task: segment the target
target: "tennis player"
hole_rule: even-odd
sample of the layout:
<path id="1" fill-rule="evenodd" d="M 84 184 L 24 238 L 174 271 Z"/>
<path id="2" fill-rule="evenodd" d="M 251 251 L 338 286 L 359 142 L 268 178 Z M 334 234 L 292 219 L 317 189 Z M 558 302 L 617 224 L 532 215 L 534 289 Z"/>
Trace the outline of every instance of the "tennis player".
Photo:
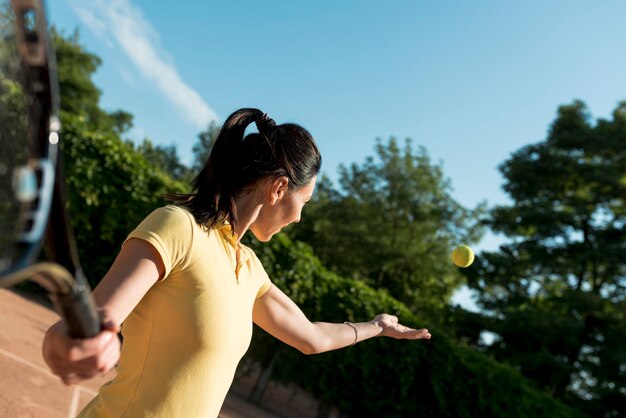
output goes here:
<path id="1" fill-rule="evenodd" d="M 395 316 L 381 313 L 369 322 L 351 323 L 311 322 L 293 301 L 272 283 L 256 255 L 239 241 L 248 230 L 259 240 L 265 242 L 287 225 L 300 220 L 302 207 L 311 199 L 321 164 L 321 157 L 313 138 L 307 130 L 295 124 L 277 124 L 259 109 L 240 109 L 227 118 L 206 163 L 194 181 L 192 194 L 171 196 L 173 203 L 153 211 L 129 235 L 110 269 L 93 293 L 96 303 L 102 312 L 104 328 L 95 338 L 79 340 L 68 338 L 63 320 L 52 326 L 46 334 L 43 345 L 44 358 L 52 371 L 69 385 L 108 371 L 117 365 L 116 377 L 101 388 L 98 395 L 81 411 L 80 417 L 217 417 L 234 376 L 237 365 L 249 346 L 253 322 L 277 338 L 306 354 L 314 354 L 345 347 L 376 336 L 384 336 L 400 339 L 430 339 L 429 330 L 409 328 L 400 324 Z M 258 132 L 245 135 L 246 127 L 255 122 Z M 124 342 L 121 348 L 116 334 L 121 327 Z"/>

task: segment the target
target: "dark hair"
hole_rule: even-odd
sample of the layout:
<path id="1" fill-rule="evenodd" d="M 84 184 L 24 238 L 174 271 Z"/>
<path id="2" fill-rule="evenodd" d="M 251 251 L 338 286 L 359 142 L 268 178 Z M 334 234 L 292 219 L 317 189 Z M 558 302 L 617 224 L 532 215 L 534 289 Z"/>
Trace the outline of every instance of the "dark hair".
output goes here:
<path id="1" fill-rule="evenodd" d="M 189 209 L 198 223 L 213 227 L 220 217 L 225 217 L 234 229 L 237 219 L 236 196 L 261 179 L 269 177 L 276 178 L 283 176 L 288 177 L 290 190 L 294 190 L 306 185 L 318 174 L 321 166 L 321 156 L 313 138 L 307 130 L 296 124 L 289 123 L 278 125 L 261 110 L 252 108 L 244 108 L 234 112 L 225 121 L 205 164 L 192 183 L 193 190 L 190 194 L 168 195 L 169 199 Z M 259 133 L 250 133 L 244 137 L 245 129 L 255 121 Z"/>

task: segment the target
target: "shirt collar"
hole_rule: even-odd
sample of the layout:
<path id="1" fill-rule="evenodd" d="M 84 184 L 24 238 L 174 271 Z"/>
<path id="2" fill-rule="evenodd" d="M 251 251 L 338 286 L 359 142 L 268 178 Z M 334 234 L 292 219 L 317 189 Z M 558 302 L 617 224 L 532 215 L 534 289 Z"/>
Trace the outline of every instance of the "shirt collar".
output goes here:
<path id="1" fill-rule="evenodd" d="M 219 232 L 224 239 L 232 245 L 235 246 L 237 242 L 237 234 L 233 230 L 231 224 L 224 218 L 218 218 L 213 228 Z"/>
<path id="2" fill-rule="evenodd" d="M 227 242 L 232 246 L 240 249 L 240 261 L 244 262 L 248 260 L 249 256 L 247 252 L 243 250 L 243 246 L 237 242 L 238 236 L 232 229 L 231 225 L 229 221 L 222 217 L 217 220 L 214 227 Z"/>

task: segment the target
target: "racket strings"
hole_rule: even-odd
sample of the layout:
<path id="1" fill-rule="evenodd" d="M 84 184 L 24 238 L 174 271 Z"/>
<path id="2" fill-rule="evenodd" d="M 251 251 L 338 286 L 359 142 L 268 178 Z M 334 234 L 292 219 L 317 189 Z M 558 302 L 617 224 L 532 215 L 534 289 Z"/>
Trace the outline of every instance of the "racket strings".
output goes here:
<path id="1" fill-rule="evenodd" d="M 45 201 L 42 197 L 42 190 L 48 168 L 42 168 L 38 160 L 43 155 L 32 139 L 40 128 L 33 118 L 32 112 L 42 113 L 36 95 L 34 84 L 29 80 L 38 80 L 38 74 L 31 74 L 25 70 L 18 52 L 16 36 L 14 30 L 12 10 L 7 0 L 1 0 L 0 5 L 0 272 L 29 257 L 28 253 L 32 251 L 36 233 L 41 239 L 44 232 L 38 224 L 39 209 Z M 25 241 L 22 237 L 31 237 Z"/>

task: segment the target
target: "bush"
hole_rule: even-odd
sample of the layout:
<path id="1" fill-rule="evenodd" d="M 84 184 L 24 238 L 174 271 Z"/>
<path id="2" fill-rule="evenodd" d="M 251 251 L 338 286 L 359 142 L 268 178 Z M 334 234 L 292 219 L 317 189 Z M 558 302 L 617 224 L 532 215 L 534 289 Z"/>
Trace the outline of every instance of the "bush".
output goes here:
<path id="1" fill-rule="evenodd" d="M 577 413 L 534 387 L 513 368 L 503 365 L 484 355 L 458 346 L 442 330 L 429 328 L 434 337 L 429 341 L 401 341 L 384 338 L 370 340 L 349 348 L 308 357 L 280 343 L 260 330 L 256 330 L 248 356 L 264 364 L 273 356 L 280 353 L 274 367 L 274 379 L 297 383 L 324 403 L 337 405 L 340 409 L 354 417 L 502 417 L 577 417 Z M 325 269 L 306 244 L 290 241 L 285 235 L 277 235 L 269 244 L 250 243 L 261 259 L 274 283 L 289 295 L 303 310 L 309 319 L 339 322 L 367 320 L 382 312 L 393 313 L 406 325 L 420 328 L 426 326 L 420 318 L 384 291 L 376 290 L 358 281 L 339 277 Z"/>

